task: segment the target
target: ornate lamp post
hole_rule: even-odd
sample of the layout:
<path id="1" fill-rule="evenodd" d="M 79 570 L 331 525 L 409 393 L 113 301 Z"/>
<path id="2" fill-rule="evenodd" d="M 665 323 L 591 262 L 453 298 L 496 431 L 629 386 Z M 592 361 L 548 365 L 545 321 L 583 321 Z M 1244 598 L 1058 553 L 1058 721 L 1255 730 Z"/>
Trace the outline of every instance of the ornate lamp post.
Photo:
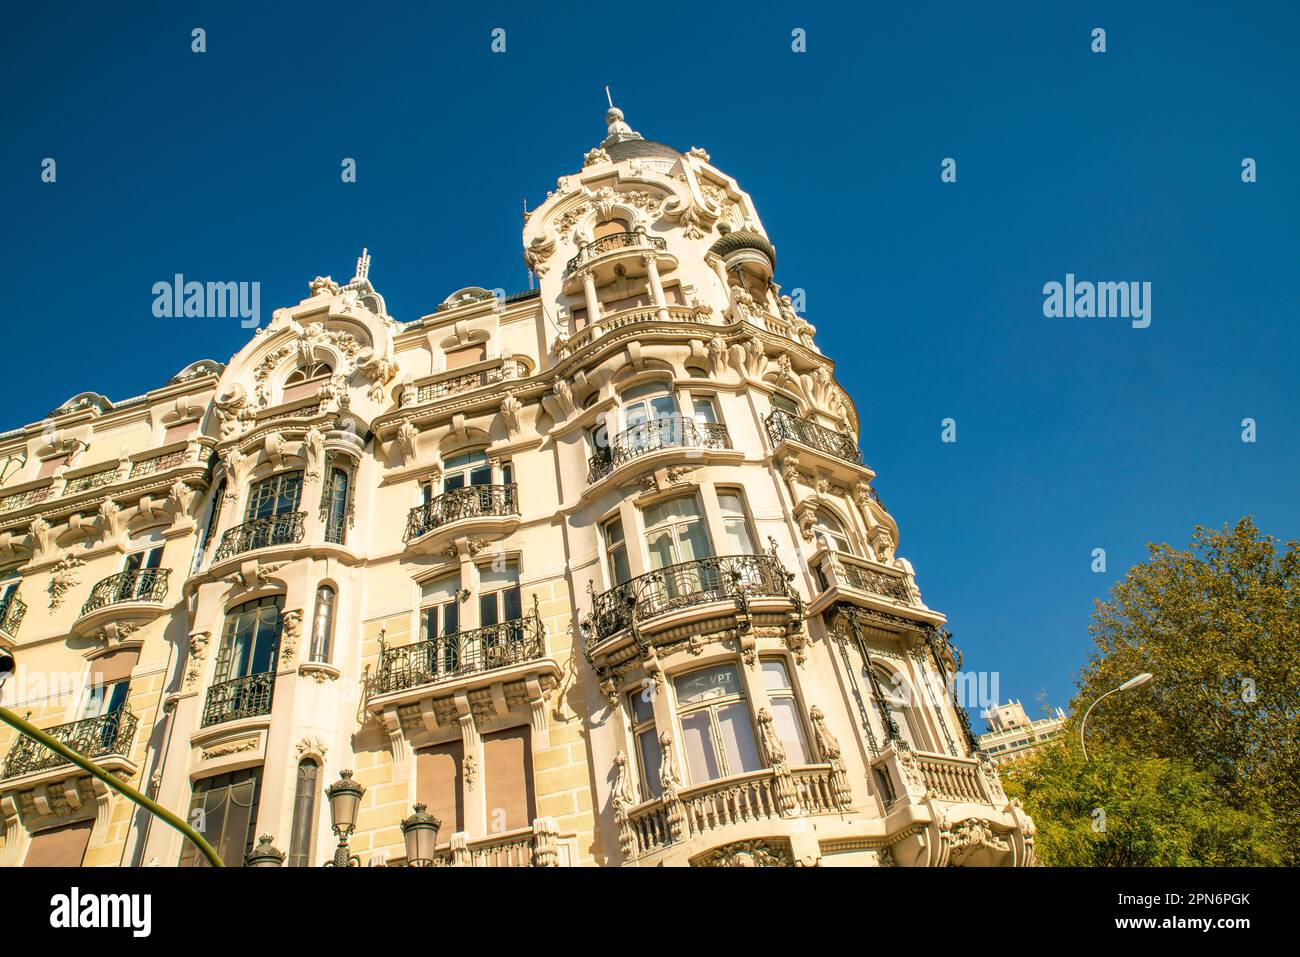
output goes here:
<path id="1" fill-rule="evenodd" d="M 332 861 L 326 862 L 325 866 L 344 867 L 353 867 L 360 866 L 360 857 L 351 854 L 348 845 L 348 839 L 355 828 L 360 800 L 365 791 L 364 785 L 352 780 L 352 770 L 342 770 L 338 781 L 326 789 L 330 810 L 333 830 L 340 840 Z"/>
<path id="2" fill-rule="evenodd" d="M 271 835 L 263 835 L 259 837 L 257 847 L 245 857 L 245 867 L 282 867 L 286 854 L 274 847 L 272 843 L 273 839 Z"/>
<path id="3" fill-rule="evenodd" d="M 414 813 L 400 824 L 404 839 L 408 866 L 428 867 L 433 865 L 437 836 L 442 822 L 428 812 L 425 804 L 416 804 L 413 809 Z"/>
<path id="4" fill-rule="evenodd" d="M 1085 762 L 1088 761 L 1085 738 L 1085 732 L 1087 719 L 1093 708 L 1108 696 L 1117 692 L 1128 690 L 1141 686 L 1152 680 L 1153 674 L 1143 672 L 1131 678 L 1119 686 L 1105 693 L 1096 699 L 1085 712 L 1080 725 L 1080 740 L 1081 748 Z"/>

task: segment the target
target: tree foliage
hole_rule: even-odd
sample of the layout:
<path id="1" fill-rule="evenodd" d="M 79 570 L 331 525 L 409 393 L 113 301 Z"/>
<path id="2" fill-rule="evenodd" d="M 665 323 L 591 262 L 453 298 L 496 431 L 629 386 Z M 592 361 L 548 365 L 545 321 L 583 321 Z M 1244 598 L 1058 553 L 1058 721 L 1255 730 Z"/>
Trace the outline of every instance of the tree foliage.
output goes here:
<path id="1" fill-rule="evenodd" d="M 1053 783 L 1072 788 L 1088 787 L 1103 767 L 1150 798 L 1177 825 L 1209 844 L 1204 854 L 1186 850 L 1198 863 L 1224 863 L 1224 851 L 1214 849 L 1223 833 L 1237 833 L 1249 844 L 1264 834 L 1280 862 L 1293 865 L 1300 861 L 1300 545 L 1293 541 L 1282 547 L 1247 518 L 1218 530 L 1196 527 L 1188 550 L 1152 544 L 1148 562 L 1132 567 L 1096 607 L 1090 628 L 1095 647 L 1071 707 L 1076 720 L 1097 698 L 1142 671 L 1154 674 L 1152 683 L 1110 696 L 1095 709 L 1087 725 L 1089 754 L 1098 763 L 1095 769 L 1075 767 L 1069 748 L 1054 748 L 1039 770 L 1025 769 L 1025 787 L 1032 786 L 1043 811 L 1048 819 L 1055 810 L 1077 810 L 1066 795 L 1050 796 L 1042 790 Z M 1077 823 L 1063 818 L 1058 842 L 1055 821 L 1036 819 L 1064 850 Z M 1184 845 L 1152 820 L 1133 835 L 1159 834 L 1176 848 Z M 1199 818 L 1201 807 L 1208 813 L 1217 806 L 1224 823 L 1215 829 Z M 1179 822 L 1174 794 L 1189 802 L 1189 817 Z M 1130 802 L 1125 805 L 1135 822 L 1145 819 Z M 1091 792 L 1097 802 L 1107 795 L 1104 789 Z M 1112 792 L 1109 800 L 1121 802 L 1122 792 Z"/>

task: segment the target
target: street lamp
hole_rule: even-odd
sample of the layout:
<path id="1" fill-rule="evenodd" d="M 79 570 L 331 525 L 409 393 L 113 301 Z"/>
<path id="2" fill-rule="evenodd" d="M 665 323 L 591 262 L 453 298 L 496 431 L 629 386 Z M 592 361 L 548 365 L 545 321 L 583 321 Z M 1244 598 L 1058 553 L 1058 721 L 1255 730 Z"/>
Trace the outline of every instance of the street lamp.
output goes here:
<path id="1" fill-rule="evenodd" d="M 1096 699 L 1085 712 L 1080 725 L 1080 742 L 1085 762 L 1088 762 L 1085 739 L 1086 722 L 1093 708 L 1108 696 L 1117 692 L 1139 687 L 1151 681 L 1154 676 L 1150 673 L 1144 672 L 1136 675 L 1117 687 L 1105 693 Z"/>
<path id="2" fill-rule="evenodd" d="M 408 866 L 426 867 L 433 865 L 437 836 L 442 822 L 427 812 L 427 806 L 423 804 L 414 804 L 414 813 L 400 824 L 404 839 Z"/>
<path id="3" fill-rule="evenodd" d="M 257 847 L 246 856 L 244 864 L 248 867 L 282 867 L 286 854 L 274 847 L 272 843 L 273 839 L 272 835 L 261 835 Z"/>
<path id="4" fill-rule="evenodd" d="M 326 789 L 330 810 L 333 830 L 340 840 L 332 860 L 324 866 L 345 867 L 361 866 L 359 857 L 351 854 L 348 845 L 348 839 L 355 828 L 360 800 L 365 791 L 364 785 L 352 780 L 352 770 L 342 770 L 338 781 Z"/>

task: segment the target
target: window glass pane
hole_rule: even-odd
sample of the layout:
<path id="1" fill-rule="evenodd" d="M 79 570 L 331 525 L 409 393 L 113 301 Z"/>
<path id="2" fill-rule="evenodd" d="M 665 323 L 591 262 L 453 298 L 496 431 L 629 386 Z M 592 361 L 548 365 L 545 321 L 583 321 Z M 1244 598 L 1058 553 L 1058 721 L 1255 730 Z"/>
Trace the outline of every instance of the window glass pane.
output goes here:
<path id="1" fill-rule="evenodd" d="M 616 584 L 628 581 L 631 577 L 630 567 L 625 547 L 620 545 L 611 552 L 611 557 Z"/>
<path id="2" fill-rule="evenodd" d="M 778 658 L 764 658 L 761 663 L 765 686 L 769 691 L 790 690 L 791 684 L 787 669 L 783 660 Z"/>
<path id="3" fill-rule="evenodd" d="M 641 690 L 629 696 L 632 706 L 635 722 L 653 721 L 654 717 L 652 700 Z"/>
<path id="4" fill-rule="evenodd" d="M 677 412 L 677 408 L 676 403 L 671 395 L 665 395 L 650 400 L 653 417 L 657 419 L 671 418 L 676 416 Z"/>
<path id="5" fill-rule="evenodd" d="M 718 730 L 722 737 L 722 747 L 727 756 L 727 770 L 732 774 L 741 774 L 747 771 L 756 771 L 762 766 L 758 759 L 758 749 L 754 742 L 754 729 L 749 720 L 749 708 L 742 700 L 732 704 L 725 704 L 718 708 Z"/>
<path id="6" fill-rule="evenodd" d="M 653 527 L 671 521 L 679 521 L 685 519 L 696 519 L 700 516 L 694 495 L 685 495 L 648 506 L 645 511 L 645 522 L 648 527 Z"/>
<path id="7" fill-rule="evenodd" d="M 706 396 L 694 396 L 693 401 L 694 414 L 698 422 L 706 424 L 715 424 L 719 421 L 715 405 L 712 399 Z"/>
<path id="8" fill-rule="evenodd" d="M 631 400 L 664 395 L 668 394 L 668 386 L 662 381 L 652 381 L 635 386 L 626 390 L 622 395 L 623 400 L 630 403 Z"/>
<path id="9" fill-rule="evenodd" d="M 311 849 L 315 818 L 315 808 L 319 765 L 312 759 L 305 759 L 298 767 L 297 782 L 291 830 L 291 843 L 287 862 L 288 866 L 311 866 Z"/>
<path id="10" fill-rule="evenodd" d="M 523 617 L 521 594 L 519 586 L 514 586 L 502 592 L 502 603 L 503 621 L 513 621 Z"/>
<path id="11" fill-rule="evenodd" d="M 647 541 L 651 567 L 656 569 L 665 567 L 674 563 L 673 544 L 671 533 L 667 530 L 649 533 Z"/>
<path id="12" fill-rule="evenodd" d="M 771 710 L 775 732 L 785 751 L 788 763 L 792 765 L 805 765 L 811 763 L 810 755 L 803 726 L 797 711 L 794 698 L 790 697 L 777 697 L 771 699 Z"/>
<path id="13" fill-rule="evenodd" d="M 709 711 L 705 709 L 683 716 L 681 720 L 683 735 L 683 751 L 687 757 L 689 774 L 691 783 L 700 783 L 721 777 L 721 771 L 712 743 Z"/>
<path id="14" fill-rule="evenodd" d="M 682 532 L 680 540 L 681 553 L 678 559 L 680 561 L 688 561 L 709 556 L 710 552 L 707 536 L 701 522 L 693 522 L 682 527 Z"/>
<path id="15" fill-rule="evenodd" d="M 422 585 L 422 599 L 423 603 L 446 601 L 453 599 L 460 588 L 460 580 L 459 575 L 451 575 Z"/>
<path id="16" fill-rule="evenodd" d="M 519 576 L 519 564 L 516 559 L 479 566 L 480 588 L 485 589 L 502 585 L 517 584 Z"/>
<path id="17" fill-rule="evenodd" d="M 756 553 L 747 522 L 744 518 L 726 518 L 723 523 L 726 540 L 724 544 L 727 554 L 746 555 L 752 555 Z"/>
<path id="18" fill-rule="evenodd" d="M 639 795 L 646 799 L 656 799 L 662 796 L 661 777 L 662 754 L 655 730 L 653 728 L 640 732 L 637 736 L 638 749 L 643 777 L 648 794 Z"/>
<path id="19" fill-rule="evenodd" d="M 614 544 L 624 541 L 624 533 L 621 520 L 615 520 L 606 524 L 605 529 L 607 540 L 610 544 Z"/>
<path id="20" fill-rule="evenodd" d="M 447 459 L 444 464 L 444 471 L 451 471 L 457 469 L 462 469 L 474 464 L 483 463 L 487 463 L 487 458 L 486 453 L 482 450 L 479 450 L 470 452 L 458 454 Z"/>
<path id="21" fill-rule="evenodd" d="M 733 694 L 740 694 L 742 688 L 737 670 L 731 665 L 699 670 L 677 677 L 674 682 L 679 705 L 696 703 Z"/>
<path id="22" fill-rule="evenodd" d="M 781 410 L 797 415 L 798 413 L 798 406 L 792 399 L 780 394 L 773 394 L 772 399 L 773 406 Z"/>
<path id="23" fill-rule="evenodd" d="M 497 596 L 494 594 L 480 596 L 480 626 L 486 626 L 498 623 L 498 609 Z"/>

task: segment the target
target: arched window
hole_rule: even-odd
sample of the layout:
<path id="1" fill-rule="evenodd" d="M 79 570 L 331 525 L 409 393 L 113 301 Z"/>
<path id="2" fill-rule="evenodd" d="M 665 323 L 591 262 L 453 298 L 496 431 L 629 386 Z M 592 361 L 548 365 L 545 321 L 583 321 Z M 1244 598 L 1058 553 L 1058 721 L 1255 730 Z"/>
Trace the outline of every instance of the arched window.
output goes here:
<path id="1" fill-rule="evenodd" d="M 823 510 L 819 510 L 814 521 L 813 531 L 819 546 L 850 554 L 855 554 L 851 540 L 844 528 L 837 518 Z"/>
<path id="2" fill-rule="evenodd" d="M 316 393 L 325 378 L 333 374 L 333 367 L 327 362 L 306 363 L 289 374 L 284 383 L 283 401 L 288 402 L 308 397 Z"/>
<path id="3" fill-rule="evenodd" d="M 286 387 L 303 383 L 313 379 L 324 377 L 332 374 L 333 370 L 332 366 L 325 361 L 301 366 L 292 372 L 285 381 Z"/>
<path id="4" fill-rule="evenodd" d="M 876 667 L 875 672 L 883 704 L 897 726 L 902 739 L 915 750 L 924 751 L 930 750 L 928 740 L 920 715 L 915 707 L 913 689 L 902 676 L 881 667 Z"/>
<path id="5" fill-rule="evenodd" d="M 319 772 L 319 763 L 311 757 L 302 760 L 298 766 L 297 780 L 291 829 L 291 839 L 287 865 L 299 867 L 311 866 L 312 847 L 316 821 L 316 812 Z"/>
<path id="6" fill-rule="evenodd" d="M 328 585 L 323 585 L 317 589 L 309 660 L 314 663 L 328 663 L 331 657 L 336 598 L 334 589 Z"/>
<path id="7" fill-rule="evenodd" d="M 349 477 L 345 468 L 333 467 L 330 472 L 325 492 L 326 524 L 326 542 L 344 544 L 346 533 L 349 487 Z"/>

